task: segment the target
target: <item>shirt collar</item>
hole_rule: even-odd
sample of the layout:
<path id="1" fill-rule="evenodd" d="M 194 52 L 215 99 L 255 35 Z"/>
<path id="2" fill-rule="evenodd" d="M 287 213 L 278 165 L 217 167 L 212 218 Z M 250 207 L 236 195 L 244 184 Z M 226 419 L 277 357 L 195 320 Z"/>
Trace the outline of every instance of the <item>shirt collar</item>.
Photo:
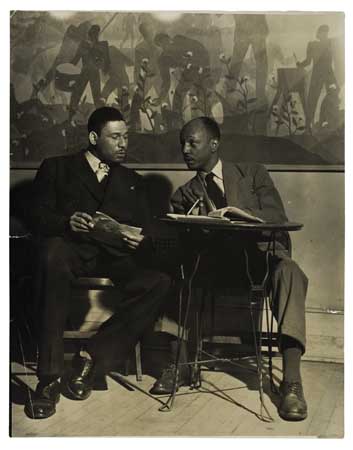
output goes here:
<path id="1" fill-rule="evenodd" d="M 212 173 L 213 173 L 215 177 L 223 181 L 223 173 L 222 169 L 223 165 L 222 166 L 222 161 L 219 159 L 215 166 L 213 168 L 211 172 Z"/>
<path id="2" fill-rule="evenodd" d="M 88 162 L 94 173 L 96 173 L 99 167 L 101 160 L 88 150 L 85 152 L 85 156 Z"/>

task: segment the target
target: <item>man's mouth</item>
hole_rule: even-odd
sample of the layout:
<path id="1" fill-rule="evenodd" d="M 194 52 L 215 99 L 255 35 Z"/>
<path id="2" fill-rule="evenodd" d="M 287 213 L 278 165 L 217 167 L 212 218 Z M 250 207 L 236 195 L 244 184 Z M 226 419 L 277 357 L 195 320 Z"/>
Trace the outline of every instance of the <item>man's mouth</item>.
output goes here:
<path id="1" fill-rule="evenodd" d="M 187 166 L 193 166 L 194 163 L 195 165 L 195 160 L 191 158 L 185 158 L 184 160 Z"/>

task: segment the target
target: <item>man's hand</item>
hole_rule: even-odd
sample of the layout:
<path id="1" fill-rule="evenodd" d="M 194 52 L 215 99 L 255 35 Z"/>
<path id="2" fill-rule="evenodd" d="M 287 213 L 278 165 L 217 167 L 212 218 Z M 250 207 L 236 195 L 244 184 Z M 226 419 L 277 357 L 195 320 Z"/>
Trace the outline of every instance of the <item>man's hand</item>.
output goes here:
<path id="1" fill-rule="evenodd" d="M 127 231 L 123 232 L 121 232 L 123 242 L 125 243 L 128 248 L 132 250 L 136 250 L 139 246 L 145 237 L 146 236 L 141 235 L 137 235 L 130 233 Z"/>
<path id="2" fill-rule="evenodd" d="M 75 212 L 70 218 L 70 219 L 69 223 L 72 231 L 77 232 L 88 232 L 94 227 L 93 218 L 89 214 L 82 212 Z"/>
<path id="3" fill-rule="evenodd" d="M 192 182 L 185 186 L 181 188 L 181 192 L 184 200 L 186 200 L 191 205 L 196 202 L 195 201 L 201 197 L 204 199 L 205 195 L 199 183 L 193 180 Z"/>

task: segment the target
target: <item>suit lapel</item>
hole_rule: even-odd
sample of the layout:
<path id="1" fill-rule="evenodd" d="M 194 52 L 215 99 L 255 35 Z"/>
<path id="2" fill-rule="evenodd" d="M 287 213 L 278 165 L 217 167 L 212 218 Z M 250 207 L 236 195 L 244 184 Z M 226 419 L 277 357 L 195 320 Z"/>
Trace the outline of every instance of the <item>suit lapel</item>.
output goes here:
<path id="1" fill-rule="evenodd" d="M 102 202 L 104 197 L 104 188 L 99 183 L 95 174 L 91 168 L 83 152 L 76 155 L 72 165 L 72 169 L 77 177 L 79 177 L 82 183 L 90 192 L 97 201 Z"/>
<path id="2" fill-rule="evenodd" d="M 106 197 L 110 198 L 111 192 L 115 197 L 118 192 L 120 196 L 124 196 L 129 189 L 131 184 L 133 184 L 129 178 L 127 174 L 122 168 L 119 164 L 115 165 L 112 165 L 110 169 L 109 176 L 107 181 L 106 192 Z"/>
<path id="3" fill-rule="evenodd" d="M 229 206 L 237 206 L 242 203 L 242 194 L 241 183 L 244 177 L 242 173 L 237 166 L 227 161 L 222 161 L 222 165 L 223 179 L 226 198 L 227 204 Z"/>
<path id="4" fill-rule="evenodd" d="M 115 210 L 120 218 L 129 221 L 132 219 L 136 206 L 136 201 L 135 180 L 125 168 L 117 164 L 118 165 L 112 165 L 110 170 L 105 192 L 104 200 L 101 205 L 102 211 L 111 211 L 111 215 Z"/>

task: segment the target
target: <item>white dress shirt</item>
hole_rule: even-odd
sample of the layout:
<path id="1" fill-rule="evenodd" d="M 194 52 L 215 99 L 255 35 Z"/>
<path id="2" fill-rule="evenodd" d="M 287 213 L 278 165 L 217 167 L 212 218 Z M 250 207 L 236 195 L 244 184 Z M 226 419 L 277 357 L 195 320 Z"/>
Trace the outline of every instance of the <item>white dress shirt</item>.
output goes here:
<path id="1" fill-rule="evenodd" d="M 106 164 L 101 162 L 101 160 L 88 150 L 85 152 L 85 156 L 89 164 L 93 171 L 96 175 L 99 183 L 100 182 L 104 179 L 104 177 L 108 175 L 109 171 L 109 165 Z"/>
<path id="2" fill-rule="evenodd" d="M 213 173 L 214 177 L 213 179 L 214 181 L 221 190 L 224 195 L 225 191 L 223 179 L 223 174 L 222 167 L 223 169 L 222 160 L 221 162 L 220 158 L 210 173 Z M 204 173 L 204 177 L 206 177 L 207 173 Z"/>

